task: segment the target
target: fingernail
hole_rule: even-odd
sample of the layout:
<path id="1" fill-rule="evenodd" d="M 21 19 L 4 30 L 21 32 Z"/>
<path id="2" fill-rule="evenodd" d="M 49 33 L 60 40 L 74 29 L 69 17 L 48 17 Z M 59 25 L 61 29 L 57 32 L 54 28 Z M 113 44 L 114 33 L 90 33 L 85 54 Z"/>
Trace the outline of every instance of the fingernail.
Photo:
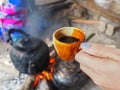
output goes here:
<path id="1" fill-rule="evenodd" d="M 81 43 L 81 47 L 84 51 L 85 50 L 90 48 L 90 44 L 88 43 Z"/>

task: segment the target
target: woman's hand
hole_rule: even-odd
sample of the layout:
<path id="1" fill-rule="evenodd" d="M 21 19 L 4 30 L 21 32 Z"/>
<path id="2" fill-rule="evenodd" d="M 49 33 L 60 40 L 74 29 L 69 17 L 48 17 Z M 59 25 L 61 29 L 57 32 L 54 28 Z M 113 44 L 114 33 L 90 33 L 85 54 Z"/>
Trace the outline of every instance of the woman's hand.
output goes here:
<path id="1" fill-rule="evenodd" d="M 96 44 L 82 43 L 81 46 L 82 50 L 76 54 L 75 59 L 80 63 L 80 67 L 82 71 L 86 73 L 95 83 L 104 89 L 109 90 L 120 90 L 120 49 L 112 48 L 102 45 Z"/>

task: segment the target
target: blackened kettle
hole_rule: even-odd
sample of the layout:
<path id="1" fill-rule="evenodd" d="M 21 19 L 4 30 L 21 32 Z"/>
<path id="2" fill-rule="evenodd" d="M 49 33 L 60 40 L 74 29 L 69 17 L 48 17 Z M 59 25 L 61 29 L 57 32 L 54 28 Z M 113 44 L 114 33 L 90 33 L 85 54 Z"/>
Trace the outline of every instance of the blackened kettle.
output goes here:
<path id="1" fill-rule="evenodd" d="M 33 37 L 27 34 L 21 30 L 14 29 L 10 29 L 7 33 L 7 37 L 8 37 L 7 41 L 12 45 L 12 48 L 10 52 L 10 57 L 13 63 L 13 64 L 17 70 L 21 73 L 27 74 L 34 75 L 38 73 L 39 73 L 46 68 L 47 68 L 47 67 L 49 63 L 49 49 L 46 43 L 42 40 L 36 37 Z M 16 42 L 14 43 L 12 39 L 11 34 L 13 33 L 16 32 L 20 33 L 24 35 L 24 37 L 20 39 Z"/>

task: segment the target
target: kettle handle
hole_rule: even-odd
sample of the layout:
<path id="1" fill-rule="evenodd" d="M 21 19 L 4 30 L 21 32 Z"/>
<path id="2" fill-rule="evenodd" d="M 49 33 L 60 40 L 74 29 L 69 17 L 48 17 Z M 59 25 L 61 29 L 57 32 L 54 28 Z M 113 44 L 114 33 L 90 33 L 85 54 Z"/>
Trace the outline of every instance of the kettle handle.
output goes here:
<path id="1" fill-rule="evenodd" d="M 7 42 L 9 42 L 12 46 L 13 44 L 13 40 L 11 36 L 12 33 L 17 32 L 21 33 L 22 34 L 27 38 L 29 37 L 29 35 L 23 31 L 19 29 L 11 29 L 9 30 L 8 30 L 6 34 L 7 38 Z"/>

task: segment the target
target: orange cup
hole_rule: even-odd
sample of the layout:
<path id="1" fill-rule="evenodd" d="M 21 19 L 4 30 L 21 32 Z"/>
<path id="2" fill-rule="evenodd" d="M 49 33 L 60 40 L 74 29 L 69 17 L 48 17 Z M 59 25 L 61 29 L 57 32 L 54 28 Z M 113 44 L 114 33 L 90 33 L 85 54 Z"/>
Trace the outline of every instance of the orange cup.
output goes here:
<path id="1" fill-rule="evenodd" d="M 53 41 L 55 49 L 58 55 L 62 60 L 69 61 L 74 60 L 75 54 L 81 49 L 79 49 L 81 42 L 83 42 L 85 38 L 85 33 L 83 32 L 84 31 L 78 28 L 72 27 L 62 27 L 64 28 L 60 28 L 56 30 L 53 34 Z M 77 39 L 78 40 L 74 42 L 70 42 L 68 43 L 69 42 L 64 42 L 59 39 L 63 38 L 64 37 L 73 37 Z"/>

